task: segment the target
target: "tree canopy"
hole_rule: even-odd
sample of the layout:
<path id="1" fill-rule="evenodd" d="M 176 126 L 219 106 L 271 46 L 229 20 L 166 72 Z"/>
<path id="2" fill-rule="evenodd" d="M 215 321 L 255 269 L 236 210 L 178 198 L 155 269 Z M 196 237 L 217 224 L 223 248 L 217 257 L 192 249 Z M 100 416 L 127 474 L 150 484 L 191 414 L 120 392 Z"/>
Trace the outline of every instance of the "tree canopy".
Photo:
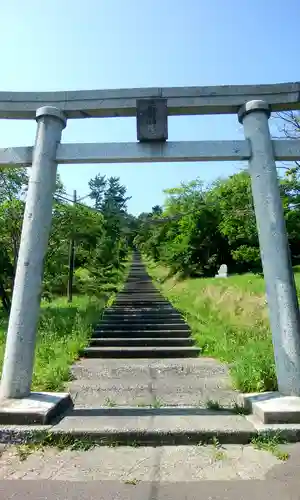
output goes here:
<path id="1" fill-rule="evenodd" d="M 158 212 L 157 207 L 150 213 L 140 217 L 140 224 L 134 242 L 148 256 L 169 266 L 172 272 L 190 276 L 213 276 L 222 263 L 226 263 L 231 272 L 261 272 L 261 262 L 256 222 L 251 191 L 251 182 L 249 173 L 245 170 L 224 179 L 219 179 L 206 188 L 199 179 L 165 191 L 166 198 L 163 206 Z M 289 172 L 288 176 L 280 179 L 280 187 L 293 262 L 298 264 L 300 254 L 299 249 L 300 199 L 300 182 L 297 172 Z M 156 224 L 159 212 L 160 223 Z"/>
<path id="2" fill-rule="evenodd" d="M 120 184 L 120 179 L 113 177 L 97 176 L 89 182 L 90 196 L 94 203 L 93 207 L 79 203 L 73 204 L 68 201 L 63 184 L 58 175 L 56 192 L 54 196 L 52 226 L 44 265 L 43 296 L 49 298 L 55 295 L 66 295 L 68 276 L 68 266 L 70 239 L 74 239 L 76 248 L 75 257 L 75 293 L 96 294 L 103 291 L 103 287 L 112 288 L 118 281 L 119 272 L 121 272 L 124 260 L 128 253 L 130 239 L 128 233 L 124 230 L 128 225 L 126 188 Z M 0 295 L 4 308 L 9 312 L 18 254 L 26 196 L 28 177 L 25 169 L 11 169 L 0 168 Z"/>

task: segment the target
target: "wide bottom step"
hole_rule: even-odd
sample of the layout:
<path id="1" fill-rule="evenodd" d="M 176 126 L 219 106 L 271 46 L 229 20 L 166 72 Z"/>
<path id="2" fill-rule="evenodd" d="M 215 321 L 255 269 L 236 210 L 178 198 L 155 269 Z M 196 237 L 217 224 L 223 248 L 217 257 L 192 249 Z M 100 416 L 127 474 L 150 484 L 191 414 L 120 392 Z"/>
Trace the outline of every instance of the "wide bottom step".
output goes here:
<path id="1" fill-rule="evenodd" d="M 53 426 L 50 430 L 51 434 L 70 434 L 76 438 L 83 437 L 93 439 L 104 445 L 111 444 L 125 445 L 134 443 L 138 445 L 184 445 L 217 440 L 221 443 L 247 444 L 257 433 L 255 427 L 242 416 L 223 412 L 204 411 L 200 414 L 178 409 L 171 414 L 161 415 L 163 408 L 154 408 L 150 410 L 137 409 L 130 414 L 122 414 L 118 408 L 111 408 L 106 411 L 102 409 L 87 409 L 76 408 L 58 424 Z"/>
<path id="2" fill-rule="evenodd" d="M 190 346 L 192 347 L 88 347 L 82 350 L 81 355 L 87 358 L 172 358 L 193 357 L 197 357 L 201 352 L 200 348 Z"/>

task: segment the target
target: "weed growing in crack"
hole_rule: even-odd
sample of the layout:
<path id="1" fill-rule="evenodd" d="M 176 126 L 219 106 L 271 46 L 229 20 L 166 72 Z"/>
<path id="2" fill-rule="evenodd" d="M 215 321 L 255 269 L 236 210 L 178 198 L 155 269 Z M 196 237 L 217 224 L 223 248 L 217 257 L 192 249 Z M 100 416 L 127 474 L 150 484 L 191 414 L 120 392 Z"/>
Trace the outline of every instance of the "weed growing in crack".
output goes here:
<path id="1" fill-rule="evenodd" d="M 139 482 L 136 478 L 131 478 L 133 479 L 128 479 L 124 481 L 124 484 L 131 485 L 135 485 L 133 486 L 137 485 L 138 481 Z"/>
<path id="2" fill-rule="evenodd" d="M 233 413 L 237 414 L 238 415 L 249 415 L 251 413 L 248 409 L 241 405 L 240 405 L 236 402 L 234 402 L 232 409 Z"/>
<path id="3" fill-rule="evenodd" d="M 105 400 L 104 405 L 108 407 L 116 407 L 117 404 L 116 403 L 114 400 L 108 397 Z"/>
<path id="4" fill-rule="evenodd" d="M 255 449 L 262 450 L 272 453 L 277 459 L 284 461 L 289 458 L 289 454 L 280 449 L 280 445 L 283 445 L 287 442 L 281 437 L 280 433 L 264 433 L 260 434 L 252 439 L 251 443 Z"/>
<path id="5" fill-rule="evenodd" d="M 226 455 L 225 451 L 223 451 L 219 449 L 215 450 L 214 449 L 213 457 L 215 461 L 221 461 L 225 459 L 227 455 Z"/>
<path id="6" fill-rule="evenodd" d="M 218 401 L 209 399 L 208 401 L 207 399 L 206 405 L 207 409 L 214 411 L 219 411 L 223 409 L 221 405 Z"/>

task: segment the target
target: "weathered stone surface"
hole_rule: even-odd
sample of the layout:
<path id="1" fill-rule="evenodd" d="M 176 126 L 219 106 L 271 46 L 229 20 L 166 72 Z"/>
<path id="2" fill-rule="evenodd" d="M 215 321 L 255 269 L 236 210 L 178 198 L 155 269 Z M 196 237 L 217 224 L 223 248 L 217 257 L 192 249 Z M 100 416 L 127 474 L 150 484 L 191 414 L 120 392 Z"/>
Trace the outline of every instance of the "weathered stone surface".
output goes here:
<path id="1" fill-rule="evenodd" d="M 155 483 L 208 480 L 261 479 L 275 466 L 280 467 L 280 461 L 267 452 L 255 450 L 250 446 L 228 445 L 223 447 L 213 446 L 183 446 L 173 447 L 163 446 L 158 448 L 148 447 L 135 448 L 131 447 L 97 447 L 87 451 L 57 450 L 50 448 L 32 454 L 24 461 L 20 461 L 18 455 L 13 447 L 6 453 L 7 466 L 1 468 L 0 479 L 54 480 L 65 481 L 92 481 L 96 480 L 128 482 L 155 482 Z"/>
<path id="2" fill-rule="evenodd" d="M 126 405 L 133 406 L 141 404 L 152 404 L 158 399 L 162 404 L 173 405 L 189 405 L 206 407 L 208 400 L 214 400 L 225 406 L 231 406 L 237 398 L 238 393 L 232 389 L 227 367 L 213 359 L 200 357 L 195 359 L 170 359 L 166 360 L 146 359 L 125 360 L 109 359 L 91 359 L 81 360 L 73 366 L 72 373 L 75 380 L 69 383 L 68 388 L 76 405 L 100 407 L 106 404 L 108 400 L 117 405 Z"/>

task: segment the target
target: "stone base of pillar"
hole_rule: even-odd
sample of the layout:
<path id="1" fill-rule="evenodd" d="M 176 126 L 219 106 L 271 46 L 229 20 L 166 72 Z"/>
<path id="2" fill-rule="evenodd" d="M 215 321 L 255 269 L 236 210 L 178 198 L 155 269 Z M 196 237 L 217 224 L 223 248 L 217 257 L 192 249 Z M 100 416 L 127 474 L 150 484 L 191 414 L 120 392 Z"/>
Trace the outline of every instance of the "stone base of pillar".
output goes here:
<path id="1" fill-rule="evenodd" d="M 64 413 L 68 409 L 73 408 L 73 402 L 69 393 L 65 393 L 32 392 L 27 398 L 17 399 L 4 399 L 0 400 L 0 425 L 49 425 L 55 418 Z"/>
<path id="2" fill-rule="evenodd" d="M 241 394 L 239 397 L 239 403 L 244 407 L 264 424 L 300 424 L 300 397 L 294 396 L 284 396 L 277 392 L 267 392 L 263 393 L 259 393 Z"/>

